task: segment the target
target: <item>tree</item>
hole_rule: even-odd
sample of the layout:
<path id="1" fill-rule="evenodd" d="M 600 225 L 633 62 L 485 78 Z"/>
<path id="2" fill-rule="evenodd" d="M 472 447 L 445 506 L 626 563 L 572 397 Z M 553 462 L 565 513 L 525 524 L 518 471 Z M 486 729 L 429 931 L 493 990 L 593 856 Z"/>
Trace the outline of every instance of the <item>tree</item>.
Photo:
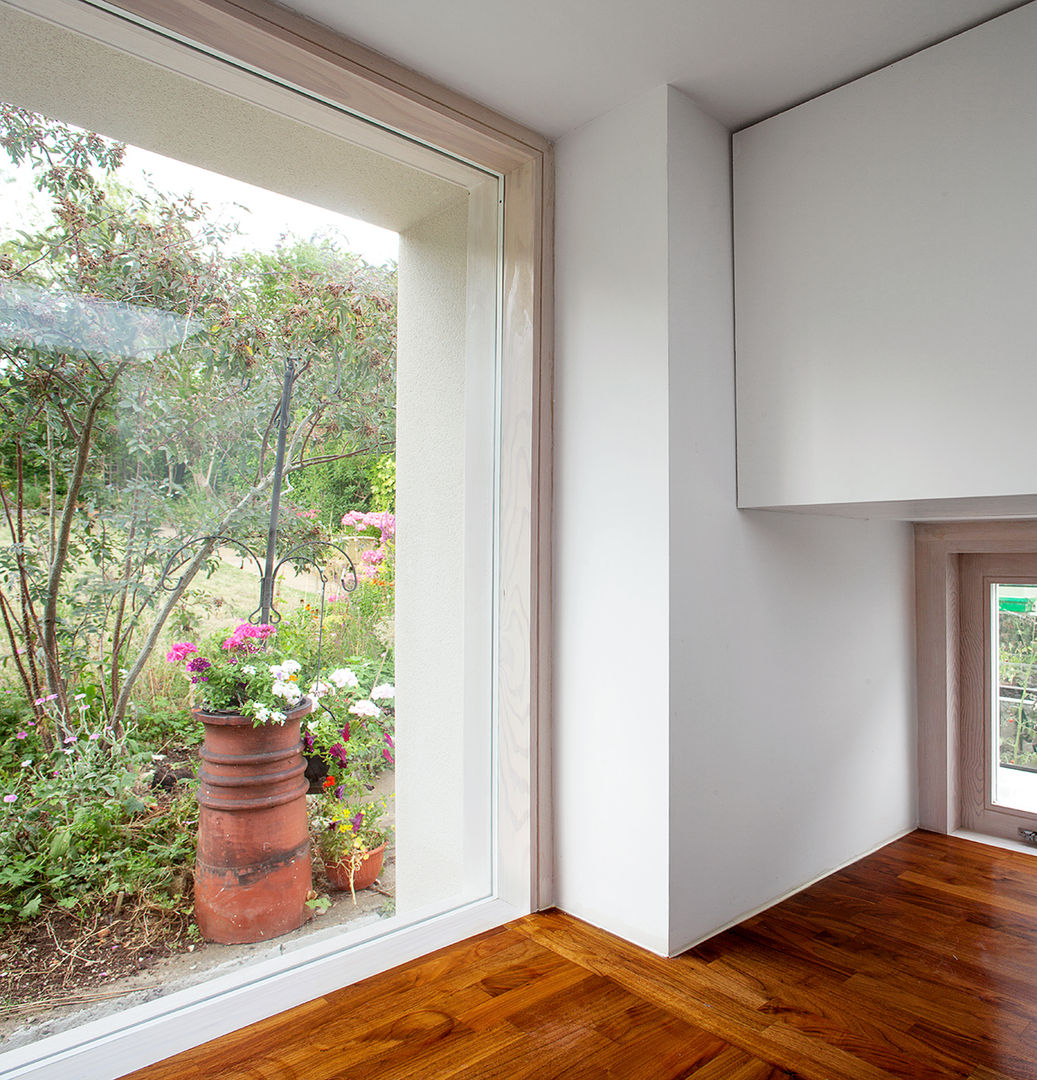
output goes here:
<path id="1" fill-rule="evenodd" d="M 46 724 L 43 701 L 56 695 L 60 715 L 67 717 L 70 691 L 82 686 L 119 730 L 134 686 L 173 608 L 193 577 L 212 560 L 212 544 L 201 545 L 161 604 L 157 576 L 168 555 L 188 535 L 259 531 L 272 478 L 273 444 L 284 362 L 292 356 L 301 373 L 292 398 L 288 472 L 392 449 L 394 438 L 395 356 L 395 275 L 342 250 L 331 237 L 229 258 L 221 249 L 225 235 L 206 222 L 204 205 L 188 199 L 130 191 L 117 183 L 123 146 L 10 106 L 0 106 L 0 142 L 13 162 L 30 162 L 37 187 L 53 208 L 53 223 L 0 246 L 0 499 L 11 542 L 1 559 L 0 614 L 26 697 Z"/>

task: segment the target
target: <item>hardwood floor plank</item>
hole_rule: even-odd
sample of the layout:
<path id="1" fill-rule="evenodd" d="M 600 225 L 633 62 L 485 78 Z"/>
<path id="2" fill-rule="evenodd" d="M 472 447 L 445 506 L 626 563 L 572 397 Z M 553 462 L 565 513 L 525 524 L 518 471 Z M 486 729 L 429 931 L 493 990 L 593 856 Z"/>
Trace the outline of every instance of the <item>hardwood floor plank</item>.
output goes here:
<path id="1" fill-rule="evenodd" d="M 910 1033 L 915 1018 L 909 1014 L 895 1015 L 886 1007 L 874 1007 L 842 988 L 826 982 L 820 985 L 800 986 L 785 984 L 774 996 L 763 1010 L 777 1021 L 852 1053 L 872 1065 L 900 1075 L 910 1075 L 913 1080 L 945 1080 L 949 1077 L 963 1079 L 971 1068 L 967 1063 L 939 1051 Z"/>
<path id="2" fill-rule="evenodd" d="M 982 885 L 962 885 L 940 879 L 928 873 L 923 874 L 913 871 L 905 871 L 900 877 L 901 881 L 912 883 L 940 893 L 962 904 L 983 904 L 992 906 L 1006 912 L 1011 912 L 1023 916 L 1037 924 L 1037 897 L 1021 899 L 1005 891 Z"/>
<path id="3" fill-rule="evenodd" d="M 790 1074 L 731 1046 L 702 1066 L 685 1075 L 700 1080 L 775 1080 L 788 1078 Z"/>

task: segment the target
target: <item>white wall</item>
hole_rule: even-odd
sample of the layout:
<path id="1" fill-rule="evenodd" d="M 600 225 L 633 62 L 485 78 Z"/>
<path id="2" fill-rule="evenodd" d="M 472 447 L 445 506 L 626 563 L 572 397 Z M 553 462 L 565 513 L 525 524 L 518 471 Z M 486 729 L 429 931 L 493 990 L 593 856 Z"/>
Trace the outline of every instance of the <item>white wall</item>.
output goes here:
<path id="1" fill-rule="evenodd" d="M 676 951 L 914 826 L 916 816 L 914 749 L 912 536 L 908 526 L 799 515 L 739 512 L 735 507 L 729 134 L 678 91 L 669 91 L 669 150 L 670 668 L 670 906 L 670 951 Z"/>
<path id="2" fill-rule="evenodd" d="M 397 909 L 402 915 L 454 897 L 464 887 L 465 793 L 465 653 L 463 524 L 465 520 L 465 355 L 467 199 L 401 235 L 399 265 L 397 432 L 396 669 L 396 775 Z"/>
<path id="3" fill-rule="evenodd" d="M 916 819 L 913 741 L 911 538 L 907 525 L 736 510 L 728 133 L 676 90 L 662 88 L 560 140 L 558 162 L 556 529 L 555 807 L 559 906 L 660 952 L 676 951 L 914 826 Z M 641 837 L 648 841 L 642 887 L 630 890 L 621 869 L 640 849 Z"/>
<path id="4" fill-rule="evenodd" d="M 660 89 L 566 136 L 556 147 L 556 332 L 554 617 L 555 623 L 553 765 L 557 905 L 655 951 L 666 951 L 668 900 L 665 884 L 668 844 L 668 561 L 666 155 L 665 89 Z M 647 875 L 647 886 L 631 890 L 631 866 Z"/>
<path id="5" fill-rule="evenodd" d="M 1037 67 L 1037 5 L 1030 5 L 735 135 L 735 202 L 738 333 L 739 499 L 743 507 L 1019 495 L 1037 492 L 1037 429 L 1028 419 L 1028 405 L 1037 395 L 1033 313 L 1037 282 Z M 1012 512 L 1018 504 L 984 504 L 985 514 Z"/>

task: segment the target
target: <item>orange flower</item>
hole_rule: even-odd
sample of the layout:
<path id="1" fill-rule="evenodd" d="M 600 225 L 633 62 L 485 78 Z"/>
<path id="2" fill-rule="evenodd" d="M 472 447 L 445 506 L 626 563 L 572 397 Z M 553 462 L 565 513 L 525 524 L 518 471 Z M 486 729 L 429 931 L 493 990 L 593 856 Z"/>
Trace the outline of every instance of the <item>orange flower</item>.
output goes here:
<path id="1" fill-rule="evenodd" d="M 323 783 L 323 789 L 327 790 L 337 785 L 337 779 L 329 774 L 325 779 Z"/>

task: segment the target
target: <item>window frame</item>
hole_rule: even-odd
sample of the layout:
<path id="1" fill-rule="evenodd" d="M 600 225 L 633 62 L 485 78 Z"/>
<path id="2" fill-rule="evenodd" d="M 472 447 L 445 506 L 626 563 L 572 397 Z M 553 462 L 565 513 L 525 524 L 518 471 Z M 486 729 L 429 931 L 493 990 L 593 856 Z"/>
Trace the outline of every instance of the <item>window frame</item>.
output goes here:
<path id="1" fill-rule="evenodd" d="M 327 963 L 315 955 L 303 978 L 308 990 L 286 992 L 286 979 L 301 975 L 309 957 L 303 949 L 289 971 L 265 964 L 247 989 L 207 986 L 176 1023 L 160 1007 L 130 1028 L 64 1033 L 27 1055 L 3 1055 L 11 1076 L 67 1076 L 70 1063 L 81 1080 L 109 1076 L 115 1060 L 120 1074 L 328 991 L 551 903 L 553 858 L 550 842 L 550 613 L 553 161 L 550 143 L 534 133 L 329 30 L 263 0 L 3 0 L 11 6 L 112 45 L 120 25 L 155 29 L 185 45 L 185 59 L 194 46 L 357 114 L 397 134 L 392 156 L 405 159 L 407 141 L 440 149 L 502 179 L 502 271 L 498 579 L 498 662 L 496 672 L 498 771 L 508 779 L 498 790 L 496 896 L 353 948 L 349 965 Z"/>
<path id="2" fill-rule="evenodd" d="M 991 731 L 994 700 L 991 674 L 995 671 L 991 588 L 996 583 L 1037 584 L 1037 554 L 1013 553 L 967 553 L 959 556 L 960 605 L 960 639 L 959 658 L 961 685 L 967 689 L 960 697 L 960 820 L 962 828 L 989 836 L 1018 841 L 1018 829 L 1037 830 L 1037 814 L 994 802 L 992 784 L 996 761 Z"/>
<path id="3" fill-rule="evenodd" d="M 919 827 L 944 834 L 964 832 L 962 808 L 963 780 L 961 764 L 964 671 L 961 644 L 963 620 L 961 588 L 962 557 L 968 555 L 1037 554 L 1037 521 L 977 521 L 915 524 L 916 631 L 916 665 L 917 675 Z M 990 837 L 991 841 L 1033 852 L 1019 843 Z"/>

